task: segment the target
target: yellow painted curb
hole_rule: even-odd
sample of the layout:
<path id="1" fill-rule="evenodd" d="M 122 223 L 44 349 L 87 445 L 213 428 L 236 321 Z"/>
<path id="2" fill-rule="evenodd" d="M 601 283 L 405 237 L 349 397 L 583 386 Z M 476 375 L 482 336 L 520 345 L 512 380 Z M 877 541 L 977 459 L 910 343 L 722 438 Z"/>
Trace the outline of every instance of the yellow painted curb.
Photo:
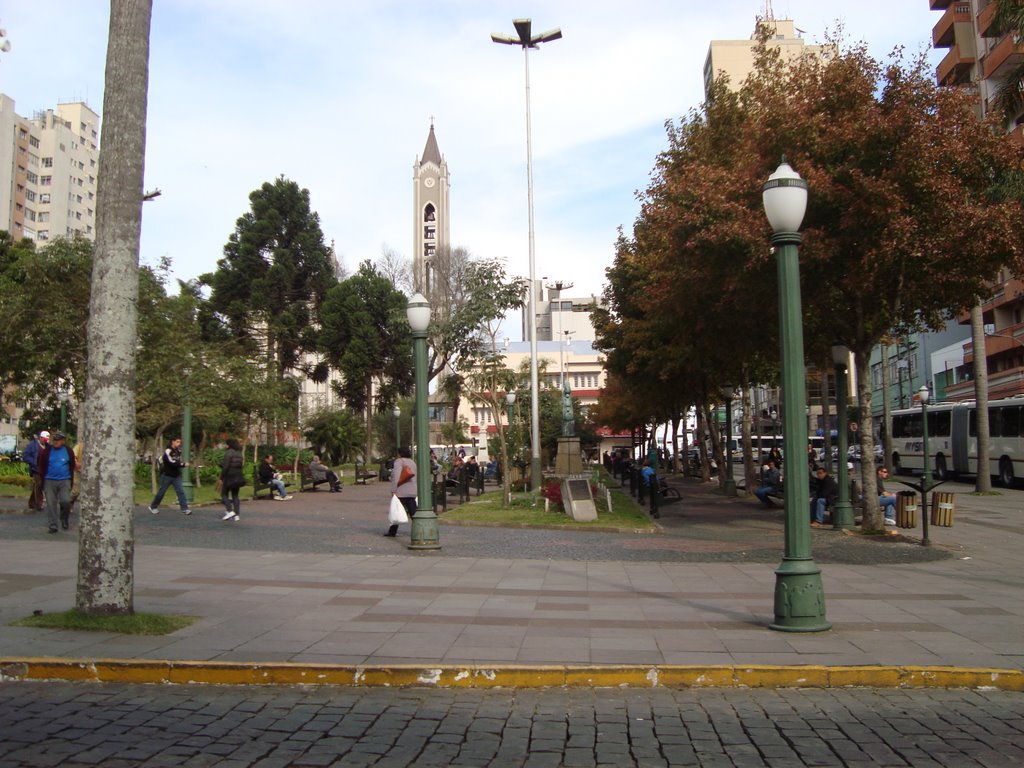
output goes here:
<path id="1" fill-rule="evenodd" d="M 602 687 L 673 688 L 724 687 L 767 688 L 982 688 L 1024 692 L 1024 670 L 945 667 L 897 666 L 749 665 L 696 666 L 678 665 L 649 666 L 633 665 L 498 665 L 391 665 L 387 666 L 286 663 L 252 663 L 150 660 L 84 660 L 53 658 L 0 658 L 0 681 L 57 680 L 77 682 L 108 682 L 162 684 L 259 685 L 337 685 L 342 686 L 480 688 Z"/>

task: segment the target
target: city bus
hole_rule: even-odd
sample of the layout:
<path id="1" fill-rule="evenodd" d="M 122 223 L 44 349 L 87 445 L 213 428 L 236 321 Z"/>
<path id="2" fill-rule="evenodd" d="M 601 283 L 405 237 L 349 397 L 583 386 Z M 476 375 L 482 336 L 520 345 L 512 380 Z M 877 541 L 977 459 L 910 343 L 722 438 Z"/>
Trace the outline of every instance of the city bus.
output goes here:
<path id="1" fill-rule="evenodd" d="M 928 406 L 929 463 L 934 478 L 941 480 L 962 475 L 976 475 L 979 470 L 977 448 L 976 406 L 973 401 L 952 403 L 938 403 Z M 1024 398 L 1016 397 L 989 402 L 989 422 L 990 442 L 987 466 L 989 474 L 998 478 L 1002 485 L 1010 487 L 1016 478 L 1024 476 Z M 921 408 L 895 410 L 892 415 L 891 453 L 894 471 L 923 471 L 923 442 Z"/>

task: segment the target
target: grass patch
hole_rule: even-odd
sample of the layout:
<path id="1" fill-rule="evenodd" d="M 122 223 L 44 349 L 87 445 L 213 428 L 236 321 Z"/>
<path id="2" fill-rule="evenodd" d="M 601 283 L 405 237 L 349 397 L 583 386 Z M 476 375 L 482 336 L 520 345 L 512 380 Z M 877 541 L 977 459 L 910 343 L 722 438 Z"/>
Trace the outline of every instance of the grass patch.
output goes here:
<path id="1" fill-rule="evenodd" d="M 595 496 L 599 519 L 594 521 L 578 522 L 566 514 L 553 507 L 551 511 L 545 512 L 543 498 L 537 497 L 535 505 L 533 494 L 513 494 L 511 506 L 501 508 L 501 491 L 486 493 L 456 507 L 450 507 L 442 516 L 442 520 L 473 523 L 485 523 L 501 525 L 547 527 L 576 526 L 583 528 L 615 527 L 629 529 L 657 530 L 657 526 L 652 522 L 647 513 L 636 504 L 628 494 L 612 489 L 612 511 L 608 512 L 605 500 Z"/>
<path id="2" fill-rule="evenodd" d="M 985 497 L 986 496 L 1001 496 L 1004 494 L 1002 492 L 993 490 L 983 492 L 975 491 L 968 492 L 968 495 Z"/>
<path id="3" fill-rule="evenodd" d="M 166 635 L 188 626 L 197 621 L 198 617 L 182 615 L 166 615 L 147 613 L 135 613 L 128 615 L 103 616 L 86 614 L 75 609 L 66 612 L 45 614 L 39 613 L 13 622 L 11 626 L 87 631 L 98 631 L 137 635 Z"/>

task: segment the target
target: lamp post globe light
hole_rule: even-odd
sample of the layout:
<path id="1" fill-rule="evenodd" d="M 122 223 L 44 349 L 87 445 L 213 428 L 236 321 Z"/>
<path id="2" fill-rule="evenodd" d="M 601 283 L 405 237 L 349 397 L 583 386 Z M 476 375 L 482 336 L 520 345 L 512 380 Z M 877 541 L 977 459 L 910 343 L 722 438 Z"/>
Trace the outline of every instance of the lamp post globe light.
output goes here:
<path id="1" fill-rule="evenodd" d="M 430 304 L 422 294 L 418 293 L 408 300 L 407 317 L 413 335 L 415 371 L 415 424 L 417 495 L 417 510 L 411 521 L 411 542 L 408 548 L 416 550 L 427 550 L 440 549 L 438 523 L 431 502 L 427 385 L 427 331 L 431 316 Z"/>
<path id="2" fill-rule="evenodd" d="M 930 546 L 929 529 L 928 502 L 928 493 L 932 485 L 931 464 L 929 450 L 928 412 L 927 408 L 930 396 L 927 385 L 922 385 L 918 392 L 921 405 L 922 418 L 923 473 L 921 482 L 922 504 L 921 510 L 923 533 L 921 545 Z"/>
<path id="3" fill-rule="evenodd" d="M 807 205 L 807 184 L 783 158 L 782 162 L 763 187 L 763 203 L 766 216 L 773 231 L 771 241 L 776 253 L 778 274 L 782 385 L 783 442 L 787 468 L 785 502 L 785 546 L 783 559 L 776 571 L 774 602 L 775 619 L 769 628 L 791 632 L 813 632 L 827 630 L 831 626 L 825 617 L 825 600 L 820 570 L 812 559 L 810 547 L 809 486 L 808 464 L 799 458 L 808 441 L 807 433 L 804 359 L 798 255 L 799 230 Z"/>
<path id="4" fill-rule="evenodd" d="M 735 482 L 733 474 L 732 455 L 732 400 L 736 393 L 736 388 L 732 385 L 727 385 L 722 388 L 722 392 L 725 399 L 726 417 L 726 439 L 725 443 L 726 459 L 726 471 L 723 488 L 724 492 L 726 496 L 735 497 L 737 494 Z"/>
<path id="5" fill-rule="evenodd" d="M 502 479 L 503 491 L 507 499 L 509 498 L 512 477 L 510 473 L 511 457 L 512 452 L 510 442 L 511 434 L 507 434 L 504 440 L 504 453 L 501 471 L 502 471 Z M 516 400 L 516 395 L 515 391 L 508 391 L 505 396 L 506 406 L 507 424 L 510 429 L 512 423 L 512 409 Z"/>
<path id="6" fill-rule="evenodd" d="M 530 106 L 529 50 L 538 48 L 539 44 L 560 39 L 562 35 L 558 28 L 533 36 L 531 19 L 515 19 L 513 25 L 517 31 L 515 36 L 492 32 L 491 38 L 494 43 L 519 46 L 524 50 L 525 74 L 528 208 L 529 291 L 527 308 L 529 319 L 528 324 L 530 339 L 531 421 L 531 489 L 535 494 L 540 488 L 542 476 L 540 449 L 539 406 L 539 383 L 536 323 L 536 281 L 532 163 L 532 142 Z"/>
<path id="7" fill-rule="evenodd" d="M 839 494 L 832 516 L 833 529 L 848 529 L 854 527 L 854 515 L 849 493 L 848 461 L 847 384 L 847 371 L 850 354 L 849 349 L 844 345 L 832 345 L 832 356 L 835 367 L 837 415 L 837 480 L 839 487 Z"/>

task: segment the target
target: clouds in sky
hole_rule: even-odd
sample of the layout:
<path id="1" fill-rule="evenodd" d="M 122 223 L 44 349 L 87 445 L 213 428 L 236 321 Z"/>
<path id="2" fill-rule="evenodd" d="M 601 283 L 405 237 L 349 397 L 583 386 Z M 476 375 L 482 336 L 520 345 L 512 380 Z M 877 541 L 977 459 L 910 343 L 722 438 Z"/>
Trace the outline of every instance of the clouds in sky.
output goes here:
<path id="1" fill-rule="evenodd" d="M 739 0 L 699 3 L 688 0 L 552 0 L 535 7 L 520 2 L 464 0 L 293 0 L 155 0 L 152 26 L 146 188 L 164 192 L 144 210 L 142 258 L 147 264 L 169 256 L 176 276 L 185 279 L 213 270 L 237 218 L 248 210 L 248 193 L 281 174 L 308 188 L 325 234 L 349 270 L 379 255 L 383 244 L 409 256 L 412 245 L 412 165 L 425 143 L 432 115 L 437 138 L 452 175 L 451 241 L 483 256 L 504 258 L 515 275 L 527 273 L 525 98 L 522 50 L 490 42 L 491 32 L 513 33 L 512 19 L 531 16 L 536 32 L 559 26 L 565 37 L 530 53 L 537 274 L 575 283 L 574 294 L 599 293 L 612 258 L 617 227 L 629 230 L 638 211 L 636 191 L 645 187 L 657 154 L 666 146 L 663 124 L 698 106 L 702 96 L 702 69 L 711 39 L 747 39 L 764 2 Z M 108 4 L 99 0 L 37 0 L 8 4 L 0 13 L 13 47 L 0 57 L 0 90 L 11 96 L 23 116 L 63 101 L 84 100 L 101 113 Z M 774 0 L 776 18 L 792 18 L 813 44 L 840 20 L 849 39 L 866 41 L 876 57 L 902 44 L 912 53 L 926 48 L 937 16 L 924 0 L 841 2 L 834 0 Z"/>

